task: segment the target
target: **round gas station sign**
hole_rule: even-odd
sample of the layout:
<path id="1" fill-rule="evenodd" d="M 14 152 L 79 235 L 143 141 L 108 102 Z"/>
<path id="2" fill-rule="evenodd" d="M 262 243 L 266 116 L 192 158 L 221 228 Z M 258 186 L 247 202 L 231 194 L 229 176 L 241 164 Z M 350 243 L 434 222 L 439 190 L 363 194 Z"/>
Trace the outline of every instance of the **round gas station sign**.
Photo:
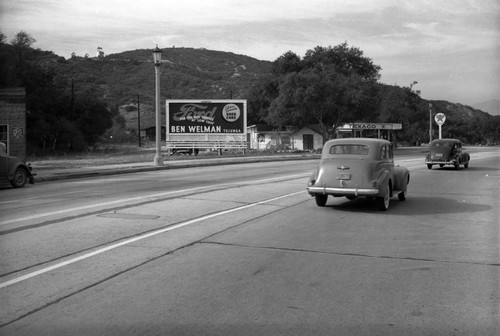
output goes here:
<path id="1" fill-rule="evenodd" d="M 435 121 L 439 126 L 443 125 L 446 119 L 445 115 L 442 113 L 437 113 L 435 116 Z"/>

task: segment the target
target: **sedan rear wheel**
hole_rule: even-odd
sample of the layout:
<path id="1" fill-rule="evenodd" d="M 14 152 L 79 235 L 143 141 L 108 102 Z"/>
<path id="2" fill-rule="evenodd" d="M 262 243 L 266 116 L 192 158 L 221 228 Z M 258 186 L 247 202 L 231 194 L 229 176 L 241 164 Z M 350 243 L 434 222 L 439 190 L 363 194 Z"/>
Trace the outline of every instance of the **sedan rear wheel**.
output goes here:
<path id="1" fill-rule="evenodd" d="M 387 185 L 385 195 L 382 197 L 377 198 L 378 208 L 380 211 L 384 211 L 388 210 L 390 201 L 390 190 L 389 185 Z"/>
<path id="2" fill-rule="evenodd" d="M 406 199 L 406 189 L 405 191 L 401 191 L 398 195 L 398 199 L 401 201 L 405 201 Z"/>
<path id="3" fill-rule="evenodd" d="M 325 206 L 327 201 L 328 195 L 315 195 L 315 200 L 317 205 L 321 207 Z"/>
<path id="4" fill-rule="evenodd" d="M 14 176 L 11 182 L 11 185 L 15 188 L 21 188 L 26 184 L 27 180 L 27 175 L 26 171 L 22 168 L 17 168 L 14 174 Z"/>
<path id="5" fill-rule="evenodd" d="M 401 201 L 405 201 L 406 199 L 406 198 L 410 177 L 408 174 L 405 185 L 403 186 L 402 190 L 398 195 L 398 199 Z"/>

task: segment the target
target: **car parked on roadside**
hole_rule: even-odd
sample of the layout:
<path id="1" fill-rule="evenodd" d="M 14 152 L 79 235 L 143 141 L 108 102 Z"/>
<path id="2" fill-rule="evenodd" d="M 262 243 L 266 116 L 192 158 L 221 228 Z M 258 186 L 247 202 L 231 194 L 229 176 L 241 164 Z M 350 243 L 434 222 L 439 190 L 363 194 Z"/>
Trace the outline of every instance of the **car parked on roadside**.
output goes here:
<path id="1" fill-rule="evenodd" d="M 173 156 L 174 154 L 185 155 L 192 155 L 197 156 L 199 152 L 199 149 L 197 148 L 174 148 L 170 150 L 170 152 L 169 156 Z"/>
<path id="2" fill-rule="evenodd" d="M 331 140 L 325 143 L 318 167 L 309 180 L 307 188 L 308 193 L 314 197 L 318 206 L 325 206 L 329 195 L 335 197 L 346 197 L 351 200 L 361 196 L 375 199 L 380 210 L 384 211 L 388 209 L 391 197 L 397 195 L 400 201 L 404 201 L 406 197 L 410 174 L 408 169 L 394 164 L 393 149 L 391 142 L 382 139 L 362 138 L 346 138 Z"/>
<path id="3" fill-rule="evenodd" d="M 0 182 L 9 182 L 13 187 L 18 188 L 24 187 L 25 184 L 29 181 L 30 185 L 34 183 L 34 176 L 31 171 L 31 167 L 27 165 L 22 161 L 18 158 L 14 156 L 9 156 L 6 151 L 6 145 L 0 142 Z"/>
<path id="4" fill-rule="evenodd" d="M 451 165 L 455 167 L 455 169 L 459 169 L 460 165 L 464 165 L 464 168 L 468 168 L 470 161 L 470 156 L 464 149 L 460 140 L 448 138 L 443 139 L 439 139 L 433 140 L 430 144 L 429 148 L 429 152 L 426 156 L 425 163 L 427 165 L 428 169 L 432 169 L 433 165 L 438 165 L 443 168 L 446 165 Z"/>

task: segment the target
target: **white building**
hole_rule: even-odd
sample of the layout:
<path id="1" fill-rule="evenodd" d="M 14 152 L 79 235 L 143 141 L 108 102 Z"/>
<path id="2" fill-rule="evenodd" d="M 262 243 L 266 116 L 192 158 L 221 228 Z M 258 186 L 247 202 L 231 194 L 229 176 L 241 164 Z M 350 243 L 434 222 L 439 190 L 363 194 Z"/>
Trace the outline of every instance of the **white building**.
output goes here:
<path id="1" fill-rule="evenodd" d="M 323 148 L 323 136 L 318 132 L 314 126 L 310 126 L 297 129 L 288 128 L 285 130 L 279 130 L 269 125 L 261 124 L 258 124 L 247 127 L 248 144 L 250 149 L 265 150 L 317 150 Z"/>

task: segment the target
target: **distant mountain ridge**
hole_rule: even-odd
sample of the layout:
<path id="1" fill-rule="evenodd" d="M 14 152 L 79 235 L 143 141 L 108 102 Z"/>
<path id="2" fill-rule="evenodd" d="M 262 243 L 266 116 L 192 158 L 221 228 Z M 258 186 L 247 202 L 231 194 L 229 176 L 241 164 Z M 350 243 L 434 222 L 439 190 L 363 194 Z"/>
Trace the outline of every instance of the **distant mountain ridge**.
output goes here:
<path id="1" fill-rule="evenodd" d="M 474 104 L 473 106 L 478 109 L 488 113 L 492 115 L 500 115 L 500 100 L 496 99 L 492 99 L 484 102 Z"/>

